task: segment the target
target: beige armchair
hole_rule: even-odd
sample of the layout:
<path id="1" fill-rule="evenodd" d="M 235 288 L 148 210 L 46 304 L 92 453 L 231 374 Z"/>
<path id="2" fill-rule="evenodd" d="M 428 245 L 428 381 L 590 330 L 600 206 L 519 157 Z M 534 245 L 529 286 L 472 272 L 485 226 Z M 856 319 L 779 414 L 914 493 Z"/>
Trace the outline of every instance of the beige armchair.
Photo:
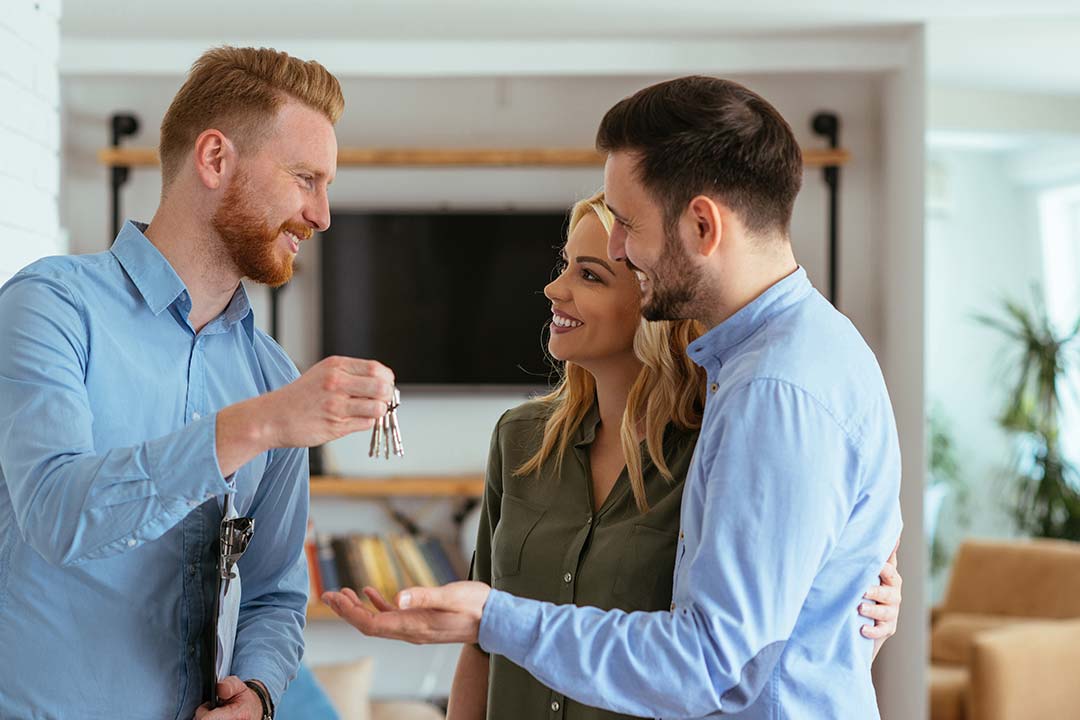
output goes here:
<path id="1" fill-rule="evenodd" d="M 1080 682 L 1076 673 L 1080 665 L 1080 543 L 1044 540 L 1022 541 L 968 541 L 958 551 L 945 601 L 933 612 L 931 636 L 930 701 L 931 720 L 1032 720 L 1056 717 L 1080 717 Z"/>

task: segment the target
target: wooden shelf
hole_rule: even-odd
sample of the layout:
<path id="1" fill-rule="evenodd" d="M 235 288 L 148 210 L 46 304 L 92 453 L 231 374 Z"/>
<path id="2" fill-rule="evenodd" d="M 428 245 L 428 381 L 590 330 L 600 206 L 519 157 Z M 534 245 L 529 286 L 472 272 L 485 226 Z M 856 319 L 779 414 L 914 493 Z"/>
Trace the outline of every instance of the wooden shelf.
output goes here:
<path id="1" fill-rule="evenodd" d="M 338 167 L 601 167 L 605 158 L 592 149 L 570 148 L 486 148 L 464 149 L 436 148 L 371 148 L 345 147 L 339 149 Z M 147 167 L 160 164 L 156 148 L 102 148 L 98 153 L 99 163 L 106 166 Z M 851 160 L 850 151 L 842 149 L 803 149 L 803 158 L 805 167 L 843 166 Z"/>
<path id="2" fill-rule="evenodd" d="M 315 476 L 311 478 L 310 491 L 312 496 L 334 496 L 364 498 L 407 497 L 461 497 L 478 498 L 482 496 L 484 487 L 484 477 L 478 474 L 473 475 L 421 476 L 402 476 L 353 478 L 337 476 Z"/>

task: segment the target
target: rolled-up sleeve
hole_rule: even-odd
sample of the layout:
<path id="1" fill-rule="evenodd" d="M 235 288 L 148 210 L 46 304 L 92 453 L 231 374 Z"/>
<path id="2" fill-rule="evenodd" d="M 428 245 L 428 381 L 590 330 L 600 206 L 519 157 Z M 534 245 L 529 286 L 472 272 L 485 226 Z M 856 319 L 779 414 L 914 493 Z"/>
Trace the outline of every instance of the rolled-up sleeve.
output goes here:
<path id="1" fill-rule="evenodd" d="M 789 639 L 817 573 L 852 513 L 854 489 L 848 487 L 856 453 L 848 436 L 831 415 L 806 392 L 780 381 L 755 380 L 729 395 L 712 423 L 703 429 L 696 460 L 703 471 L 703 487 L 687 487 L 682 512 L 701 516 L 700 537 L 679 545 L 676 566 L 676 605 L 671 612 L 631 613 L 535 602 L 493 590 L 481 618 L 480 645 L 488 652 L 500 654 L 521 665 L 546 685 L 580 702 L 616 712 L 639 716 L 689 718 L 744 709 L 757 699 Z"/>

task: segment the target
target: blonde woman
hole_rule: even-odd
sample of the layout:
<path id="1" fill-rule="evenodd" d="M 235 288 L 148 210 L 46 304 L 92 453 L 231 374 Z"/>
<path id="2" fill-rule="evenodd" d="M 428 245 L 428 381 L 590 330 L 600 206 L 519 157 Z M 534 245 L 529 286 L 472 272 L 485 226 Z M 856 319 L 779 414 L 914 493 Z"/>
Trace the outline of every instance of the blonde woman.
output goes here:
<path id="1" fill-rule="evenodd" d="M 605 247 L 613 220 L 600 193 L 574 205 L 560 275 L 544 289 L 553 306 L 548 351 L 563 364 L 561 381 L 552 393 L 506 412 L 494 430 L 472 577 L 513 594 L 555 603 L 650 611 L 669 608 L 682 492 L 700 425 L 705 393 L 703 373 L 686 355 L 686 346 L 702 333 L 696 321 L 647 322 L 640 319 L 640 285 L 625 264 L 609 261 Z M 458 661 L 447 720 L 490 718 L 596 720 L 628 717 L 581 705 L 550 690 L 520 667 L 499 656 L 488 657 L 478 646 L 466 645 Z M 878 646 L 894 632 L 899 600 L 895 558 L 882 570 L 882 583 L 866 595 L 882 604 L 865 604 L 859 612 L 876 622 L 862 629 Z"/>

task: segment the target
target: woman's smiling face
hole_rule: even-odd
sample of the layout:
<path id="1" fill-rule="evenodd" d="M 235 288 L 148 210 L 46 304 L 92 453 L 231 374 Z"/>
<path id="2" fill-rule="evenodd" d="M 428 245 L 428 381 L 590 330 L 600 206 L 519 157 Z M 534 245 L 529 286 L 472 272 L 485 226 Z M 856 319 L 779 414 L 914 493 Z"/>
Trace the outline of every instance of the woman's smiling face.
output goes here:
<path id="1" fill-rule="evenodd" d="M 624 263 L 614 262 L 607 257 L 608 234 L 594 211 L 584 215 L 570 233 L 563 251 L 563 266 L 561 272 L 543 291 L 552 304 L 552 317 L 548 347 L 552 356 L 561 361 L 571 361 L 587 369 L 614 360 L 623 360 L 633 355 L 633 340 L 640 322 L 641 291 L 637 279 Z"/>

